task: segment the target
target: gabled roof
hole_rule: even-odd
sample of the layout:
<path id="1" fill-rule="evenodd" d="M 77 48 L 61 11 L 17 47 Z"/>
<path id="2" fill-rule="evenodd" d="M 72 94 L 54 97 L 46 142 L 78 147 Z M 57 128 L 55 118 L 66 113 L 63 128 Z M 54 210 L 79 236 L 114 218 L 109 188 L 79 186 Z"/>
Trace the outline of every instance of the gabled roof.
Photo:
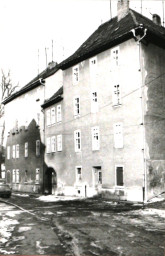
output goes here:
<path id="1" fill-rule="evenodd" d="M 41 105 L 42 108 L 45 108 L 51 106 L 51 105 L 60 101 L 64 98 L 62 97 L 63 91 L 63 87 L 61 87 L 54 95 L 49 98 L 50 99 L 45 100 L 44 104 Z"/>
<path id="2" fill-rule="evenodd" d="M 49 66 L 37 76 L 33 79 L 27 84 L 18 91 L 14 93 L 3 101 L 2 103 L 5 104 L 9 103 L 11 101 L 21 95 L 31 90 L 44 83 L 45 81 L 43 80 L 49 77 L 55 73 L 59 70 L 58 65 L 56 65 L 56 63 L 51 63 L 50 65 L 52 64 L 52 68 L 51 66 Z"/>
<path id="3" fill-rule="evenodd" d="M 65 60 L 59 64 L 59 68 L 65 69 L 74 65 L 82 61 L 99 53 L 112 47 L 133 37 L 133 34 L 131 30 L 137 28 L 136 33 L 142 33 L 142 24 L 147 30 L 147 37 L 149 41 L 153 41 L 155 44 L 159 44 L 161 47 L 165 47 L 165 28 L 161 26 L 157 25 L 151 20 L 144 16 L 129 8 L 129 13 L 123 18 L 118 22 L 117 17 L 115 17 L 107 22 L 98 27 L 98 29 L 81 45 L 75 53 Z M 141 30 L 140 27 L 138 27 L 141 26 Z"/>

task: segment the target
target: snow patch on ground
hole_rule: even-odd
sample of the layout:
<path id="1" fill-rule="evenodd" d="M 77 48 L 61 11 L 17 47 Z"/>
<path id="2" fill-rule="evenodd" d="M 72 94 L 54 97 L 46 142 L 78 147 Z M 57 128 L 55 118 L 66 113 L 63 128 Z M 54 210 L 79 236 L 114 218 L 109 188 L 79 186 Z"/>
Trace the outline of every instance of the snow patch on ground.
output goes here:
<path id="1" fill-rule="evenodd" d="M 148 208 L 150 209 L 141 210 L 139 213 L 142 215 L 157 215 L 162 218 L 165 218 L 165 210 L 161 209 L 154 209 L 150 208 L 152 209 Z"/>
<path id="2" fill-rule="evenodd" d="M 7 211 L 6 216 L 12 217 L 16 217 L 14 216 L 23 212 L 21 211 L 16 210 L 18 211 L 14 211 L 8 212 Z"/>
<path id="3" fill-rule="evenodd" d="M 12 193 L 12 195 L 23 197 L 29 197 L 29 195 L 27 194 L 22 194 L 16 193 Z"/>
<path id="4" fill-rule="evenodd" d="M 32 229 L 32 227 L 19 227 L 18 232 L 24 232 Z"/>
<path id="5" fill-rule="evenodd" d="M 38 198 L 37 199 L 41 201 L 50 202 L 62 201 L 75 200 L 80 199 L 76 197 L 62 196 L 49 195 L 47 196 L 41 196 Z"/>

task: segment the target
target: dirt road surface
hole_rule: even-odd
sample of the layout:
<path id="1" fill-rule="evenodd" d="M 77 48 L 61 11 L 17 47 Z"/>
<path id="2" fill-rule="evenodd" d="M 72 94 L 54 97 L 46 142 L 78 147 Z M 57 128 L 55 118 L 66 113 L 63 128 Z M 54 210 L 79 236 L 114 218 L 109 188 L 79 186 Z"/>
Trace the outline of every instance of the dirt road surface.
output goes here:
<path id="1" fill-rule="evenodd" d="M 57 200 L 49 202 L 40 201 L 38 198 L 33 197 L 13 195 L 10 199 L 6 200 L 10 203 L 20 206 L 20 208 L 0 203 L 0 254 L 35 255 L 33 254 L 46 255 L 84 255 L 129 256 L 164 256 L 165 240 L 165 202 L 157 203 L 149 205 L 144 208 L 140 205 L 132 205 L 124 203 L 117 203 L 99 199 L 73 200 Z"/>

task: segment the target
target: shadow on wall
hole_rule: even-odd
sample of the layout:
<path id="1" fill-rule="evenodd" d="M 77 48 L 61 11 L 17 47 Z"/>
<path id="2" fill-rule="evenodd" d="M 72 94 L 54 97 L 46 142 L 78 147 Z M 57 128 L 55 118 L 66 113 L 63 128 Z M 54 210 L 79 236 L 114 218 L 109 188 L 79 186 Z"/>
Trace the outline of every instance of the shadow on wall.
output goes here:
<path id="1" fill-rule="evenodd" d="M 44 159 L 45 145 L 41 141 L 41 135 L 40 128 L 37 124 L 35 120 L 33 119 L 28 126 L 14 127 L 10 132 L 7 137 L 5 165 L 6 165 L 6 174 L 7 183 L 11 183 L 13 190 L 18 191 L 40 193 L 44 191 L 44 181 L 43 177 L 44 171 L 43 172 L 44 163 Z"/>

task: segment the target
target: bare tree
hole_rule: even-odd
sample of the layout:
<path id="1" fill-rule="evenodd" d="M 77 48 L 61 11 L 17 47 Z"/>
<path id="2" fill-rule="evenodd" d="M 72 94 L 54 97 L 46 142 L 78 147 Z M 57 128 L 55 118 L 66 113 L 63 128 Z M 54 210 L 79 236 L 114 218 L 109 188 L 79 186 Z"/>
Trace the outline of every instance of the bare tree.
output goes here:
<path id="1" fill-rule="evenodd" d="M 2 118 L 4 114 L 4 107 L 2 103 L 2 101 L 6 98 L 7 98 L 13 94 L 18 86 L 18 84 L 15 86 L 13 86 L 10 74 L 10 71 L 8 71 L 7 75 L 5 74 L 3 70 L 1 70 L 2 74 L 2 77 L 0 85 L 0 94 L 1 98 L 0 107 L 0 118 Z"/>
<path id="2" fill-rule="evenodd" d="M 3 145 L 4 137 L 5 128 L 4 115 L 4 105 L 2 104 L 3 100 L 11 96 L 15 91 L 18 86 L 18 84 L 15 86 L 14 87 L 11 78 L 10 71 L 8 71 L 7 76 L 3 70 L 1 70 L 2 74 L 2 76 L 0 86 L 0 127 L 1 125 L 0 134 L 0 178 L 1 176 L 1 163 L 5 162 L 4 161 L 4 149 Z"/>

